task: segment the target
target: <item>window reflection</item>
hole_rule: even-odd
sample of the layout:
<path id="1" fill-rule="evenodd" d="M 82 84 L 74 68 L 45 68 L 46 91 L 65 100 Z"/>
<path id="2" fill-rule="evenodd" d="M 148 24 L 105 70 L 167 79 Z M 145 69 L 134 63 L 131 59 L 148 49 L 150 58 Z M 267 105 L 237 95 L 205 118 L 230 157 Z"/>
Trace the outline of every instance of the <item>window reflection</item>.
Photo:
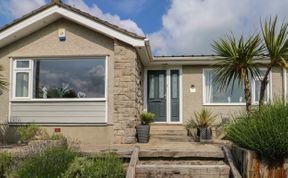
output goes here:
<path id="1" fill-rule="evenodd" d="M 154 80 L 154 75 L 149 75 L 149 98 L 154 98 L 155 97 L 154 94 L 154 87 L 155 89 L 154 85 L 155 81 Z"/>
<path id="2" fill-rule="evenodd" d="M 105 59 L 72 59 L 64 60 L 60 59 L 52 60 L 42 59 L 44 60 L 36 60 L 34 64 L 34 97 L 37 98 L 96 98 L 105 98 Z"/>
<path id="3" fill-rule="evenodd" d="M 16 97 L 28 97 L 28 93 L 29 79 L 29 73 L 25 72 L 17 72 L 16 75 Z"/>
<path id="4" fill-rule="evenodd" d="M 178 83 L 179 74 L 178 71 L 171 71 L 172 75 L 171 79 L 172 91 L 172 97 L 173 99 L 177 99 L 178 97 L 178 92 L 179 94 L 178 89 L 179 83 L 178 85 L 179 81 Z"/>
<path id="5" fill-rule="evenodd" d="M 164 98 L 165 96 L 165 87 L 164 89 L 165 86 L 165 82 L 164 84 L 165 80 L 164 74 L 159 74 L 159 98 Z"/>

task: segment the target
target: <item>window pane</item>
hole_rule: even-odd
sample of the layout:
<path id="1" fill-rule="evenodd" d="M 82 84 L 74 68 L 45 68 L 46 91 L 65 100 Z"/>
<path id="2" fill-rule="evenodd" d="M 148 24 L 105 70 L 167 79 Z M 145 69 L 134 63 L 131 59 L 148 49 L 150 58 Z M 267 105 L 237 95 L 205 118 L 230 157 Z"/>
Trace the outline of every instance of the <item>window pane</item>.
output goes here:
<path id="1" fill-rule="evenodd" d="M 164 74 L 159 74 L 159 98 L 164 98 L 165 96 L 165 78 Z"/>
<path id="2" fill-rule="evenodd" d="M 16 95 L 14 96 L 19 97 L 28 97 L 28 93 L 29 79 L 29 74 L 24 72 L 20 72 L 16 73 Z"/>
<path id="3" fill-rule="evenodd" d="M 154 83 L 155 83 L 154 79 L 154 75 L 149 75 L 149 83 L 150 81 L 149 86 L 149 98 L 155 98 L 154 93 L 155 93 L 154 89 L 155 91 Z"/>
<path id="4" fill-rule="evenodd" d="M 178 82 L 179 76 L 178 71 L 171 71 L 172 75 L 171 77 L 171 81 L 172 89 L 171 87 L 172 91 L 172 97 L 173 99 L 177 99 L 178 97 L 178 86 L 179 86 Z"/>
<path id="5" fill-rule="evenodd" d="M 259 102 L 260 97 L 260 93 L 261 83 L 258 79 L 256 82 L 255 80 L 255 102 Z"/>
<path id="6" fill-rule="evenodd" d="M 39 98 L 105 98 L 105 59 L 73 59 L 65 60 L 59 59 L 57 60 L 39 60 L 35 61 L 34 77 L 35 81 L 34 90 L 34 97 Z"/>
<path id="7" fill-rule="evenodd" d="M 29 61 L 16 61 L 16 67 L 19 68 L 29 68 Z"/>
<path id="8" fill-rule="evenodd" d="M 206 102 L 209 103 L 244 103 L 245 101 L 243 86 L 238 84 L 238 81 L 235 81 L 234 87 L 232 92 L 232 83 L 225 89 L 227 90 L 220 90 L 218 85 L 215 83 L 213 83 L 213 73 L 211 70 L 207 70 L 206 72 L 205 70 L 205 86 L 206 92 L 205 90 Z"/>
<path id="9" fill-rule="evenodd" d="M 255 102 L 258 103 L 260 98 L 261 83 L 261 81 L 257 80 L 255 80 L 255 94 L 254 92 L 255 98 Z M 269 85 L 267 85 L 264 98 L 265 103 L 267 100 L 268 93 L 269 89 Z"/>

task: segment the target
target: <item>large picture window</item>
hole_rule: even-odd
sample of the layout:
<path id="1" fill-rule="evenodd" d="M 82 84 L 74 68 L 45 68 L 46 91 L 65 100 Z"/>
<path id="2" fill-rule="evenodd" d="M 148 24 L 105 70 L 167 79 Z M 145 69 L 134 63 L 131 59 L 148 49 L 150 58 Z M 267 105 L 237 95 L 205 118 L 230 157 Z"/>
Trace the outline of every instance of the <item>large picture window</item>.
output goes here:
<path id="1" fill-rule="evenodd" d="M 204 104 L 244 104 L 245 102 L 244 88 L 243 84 L 242 84 L 237 81 L 236 80 L 233 89 L 232 86 L 232 81 L 231 84 L 224 90 L 220 90 L 219 85 L 216 84 L 218 83 L 213 82 L 214 80 L 214 73 L 212 69 L 204 69 Z M 250 79 L 251 84 L 250 82 L 253 103 L 256 104 L 259 102 L 260 88 L 261 83 L 260 83 L 259 79 Z M 269 91 L 269 84 L 268 84 L 265 95 L 265 101 L 268 101 Z"/>
<path id="2" fill-rule="evenodd" d="M 30 99 L 104 99 L 105 97 L 106 69 L 105 58 L 93 59 L 88 59 L 41 59 L 29 60 L 28 64 L 18 60 L 15 60 L 16 72 L 16 81 L 14 98 L 18 98 L 20 96 L 31 96 Z M 27 66 L 31 66 L 29 72 L 25 72 Z M 31 87 L 28 87 L 30 83 L 31 81 Z"/>

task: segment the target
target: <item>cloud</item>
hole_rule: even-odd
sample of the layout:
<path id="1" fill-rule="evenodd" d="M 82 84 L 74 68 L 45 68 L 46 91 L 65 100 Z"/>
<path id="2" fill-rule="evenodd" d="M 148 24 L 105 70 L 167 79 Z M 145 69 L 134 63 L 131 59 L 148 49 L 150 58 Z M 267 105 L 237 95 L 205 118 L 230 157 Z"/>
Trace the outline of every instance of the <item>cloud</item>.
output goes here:
<path id="1" fill-rule="evenodd" d="M 277 15 L 284 18 L 288 5 L 288 1 L 278 0 L 240 0 L 242 1 L 233 0 L 171 0 L 171 5 L 168 11 L 162 17 L 162 28 L 158 31 L 148 35 L 150 39 L 153 50 L 156 55 L 179 54 L 208 54 L 212 53 L 211 48 L 211 42 L 218 39 L 231 31 L 236 34 L 252 34 L 255 30 L 259 29 L 259 20 L 271 16 Z"/>
<path id="2" fill-rule="evenodd" d="M 20 0 L 22 1 L 16 0 L 1 0 L 0 3 L 0 8 L 1 14 L 6 16 L 6 17 L 14 19 L 15 18 L 17 18 L 38 8 L 46 3 L 45 0 Z"/>
<path id="3" fill-rule="evenodd" d="M 94 3 L 90 6 L 89 4 L 89 6 L 82 0 L 66 0 L 67 3 L 86 12 L 99 18 L 103 20 L 105 20 L 113 24 L 132 32 L 136 33 L 136 34 L 144 36 L 144 33 L 141 28 L 139 28 L 137 24 L 134 21 L 130 19 L 122 19 L 117 15 L 113 15 L 109 13 L 103 13 L 103 11 Z"/>

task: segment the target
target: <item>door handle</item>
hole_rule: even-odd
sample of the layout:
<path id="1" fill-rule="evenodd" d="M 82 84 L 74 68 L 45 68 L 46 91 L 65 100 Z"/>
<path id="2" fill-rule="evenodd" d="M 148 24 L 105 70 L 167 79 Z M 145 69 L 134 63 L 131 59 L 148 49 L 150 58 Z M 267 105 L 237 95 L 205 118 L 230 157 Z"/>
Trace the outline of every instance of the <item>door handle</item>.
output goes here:
<path id="1" fill-rule="evenodd" d="M 155 99 L 150 102 L 161 102 L 161 100 L 159 99 Z"/>

